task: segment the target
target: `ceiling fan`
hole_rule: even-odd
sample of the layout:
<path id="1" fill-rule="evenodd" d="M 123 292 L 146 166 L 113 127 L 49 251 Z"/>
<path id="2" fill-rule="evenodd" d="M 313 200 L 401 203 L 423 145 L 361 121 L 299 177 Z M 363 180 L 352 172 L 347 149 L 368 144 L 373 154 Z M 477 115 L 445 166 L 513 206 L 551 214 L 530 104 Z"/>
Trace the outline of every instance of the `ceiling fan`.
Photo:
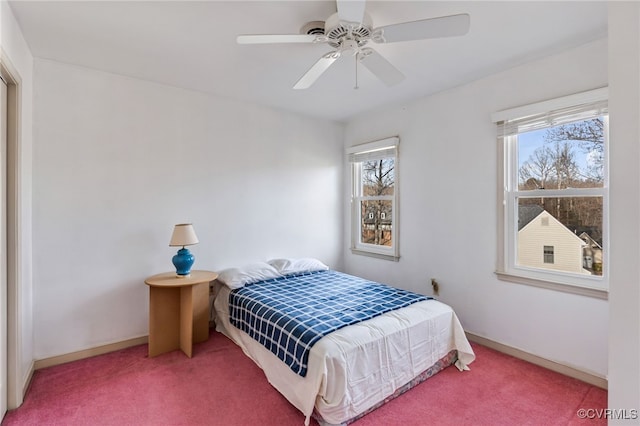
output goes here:
<path id="1" fill-rule="evenodd" d="M 468 32 L 470 24 L 469 14 L 460 14 L 406 22 L 374 28 L 370 16 L 365 12 L 366 0 L 337 0 L 337 12 L 329 17 L 325 22 L 315 21 L 304 25 L 300 34 L 276 35 L 238 35 L 237 44 L 303 43 L 326 43 L 335 49 L 323 55 L 294 85 L 293 89 L 307 89 L 339 58 L 347 56 L 355 56 L 356 64 L 361 63 L 384 83 L 388 86 L 392 86 L 404 80 L 404 74 L 377 52 L 367 45 L 370 41 L 380 44 L 463 35 Z"/>

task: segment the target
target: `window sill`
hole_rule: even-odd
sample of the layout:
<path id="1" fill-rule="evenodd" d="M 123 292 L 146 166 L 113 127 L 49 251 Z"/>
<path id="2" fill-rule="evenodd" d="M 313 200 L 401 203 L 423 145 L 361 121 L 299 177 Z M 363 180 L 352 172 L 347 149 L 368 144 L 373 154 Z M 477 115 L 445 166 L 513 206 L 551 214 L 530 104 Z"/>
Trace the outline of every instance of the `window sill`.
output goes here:
<path id="1" fill-rule="evenodd" d="M 543 288 L 567 293 L 574 294 L 606 300 L 608 300 L 608 291 L 606 290 L 564 283 L 538 279 L 516 275 L 500 271 L 496 271 L 495 273 L 500 280 Z"/>
<path id="2" fill-rule="evenodd" d="M 400 256 L 391 255 L 374 252 L 367 251 L 359 249 L 353 248 L 351 248 L 352 255 L 353 254 L 366 256 L 392 261 L 399 261 L 400 257 Z"/>

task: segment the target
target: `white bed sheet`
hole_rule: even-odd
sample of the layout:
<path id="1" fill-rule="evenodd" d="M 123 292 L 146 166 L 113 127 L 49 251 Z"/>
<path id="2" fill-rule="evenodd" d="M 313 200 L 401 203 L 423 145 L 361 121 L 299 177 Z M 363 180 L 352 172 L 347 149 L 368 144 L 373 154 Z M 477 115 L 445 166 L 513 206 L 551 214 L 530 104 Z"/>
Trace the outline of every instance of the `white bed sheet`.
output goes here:
<path id="1" fill-rule="evenodd" d="M 248 335 L 230 324 L 229 319 L 228 300 L 230 289 L 216 281 L 214 308 L 215 312 L 216 329 L 232 339 L 264 372 L 269 382 L 298 409 L 305 415 L 307 426 L 314 407 L 327 423 L 340 424 L 355 417 L 392 394 L 399 388 L 430 367 L 454 348 L 458 353 L 457 367 L 462 370 L 476 358 L 453 308 L 436 300 L 421 301 L 406 307 L 336 331 L 320 339 L 310 350 L 307 375 L 302 377 L 295 373 L 275 355 Z"/>

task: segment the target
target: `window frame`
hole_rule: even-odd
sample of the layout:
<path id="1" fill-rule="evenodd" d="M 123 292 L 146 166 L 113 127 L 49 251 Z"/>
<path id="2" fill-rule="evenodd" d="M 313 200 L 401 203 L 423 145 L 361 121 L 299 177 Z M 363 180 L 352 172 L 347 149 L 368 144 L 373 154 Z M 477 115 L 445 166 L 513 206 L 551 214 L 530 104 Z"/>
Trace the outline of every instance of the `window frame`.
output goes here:
<path id="1" fill-rule="evenodd" d="M 399 198 L 399 176 L 398 171 L 399 160 L 398 156 L 399 137 L 395 136 L 354 146 L 346 150 L 351 171 L 350 199 L 351 235 L 350 250 L 354 254 L 370 256 L 387 260 L 398 261 L 400 257 L 399 252 L 399 216 L 398 212 Z M 362 196 L 362 163 L 367 160 L 357 161 L 359 156 L 374 155 L 376 151 L 385 152 L 392 152 L 392 155 L 386 155 L 381 158 L 394 158 L 394 188 L 393 195 L 373 196 Z M 391 227 L 392 231 L 391 246 L 383 246 L 361 242 L 362 231 L 361 226 L 361 201 L 387 200 L 391 202 Z"/>
<path id="2" fill-rule="evenodd" d="M 498 130 L 498 246 L 496 275 L 502 280 L 606 299 L 608 298 L 609 278 L 609 227 L 608 223 L 609 209 L 609 177 L 608 170 L 609 154 L 608 150 L 609 144 L 608 113 L 605 122 L 604 159 L 604 182 L 602 188 L 572 188 L 557 190 L 530 190 L 522 191 L 518 189 L 518 167 L 517 136 L 502 136 Z M 536 198 L 541 197 L 602 197 L 603 209 L 603 260 L 604 268 L 602 276 L 587 275 L 583 276 L 567 272 L 530 267 L 517 264 L 517 234 L 518 230 L 517 209 L 518 198 L 523 196 Z M 499 126 L 506 121 L 547 113 L 551 116 L 555 112 L 581 105 L 608 101 L 608 88 L 605 87 L 589 91 L 502 111 L 492 114 L 492 121 Z"/>
<path id="3" fill-rule="evenodd" d="M 551 246 L 543 245 L 543 263 L 548 264 L 554 264 L 555 262 L 555 251 L 554 246 Z"/>

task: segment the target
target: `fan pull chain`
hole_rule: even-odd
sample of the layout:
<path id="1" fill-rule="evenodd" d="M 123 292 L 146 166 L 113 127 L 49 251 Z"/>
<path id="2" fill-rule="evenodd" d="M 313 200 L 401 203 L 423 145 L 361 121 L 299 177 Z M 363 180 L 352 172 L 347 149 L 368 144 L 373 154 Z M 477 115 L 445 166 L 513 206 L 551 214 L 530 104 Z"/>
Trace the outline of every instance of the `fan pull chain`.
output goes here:
<path id="1" fill-rule="evenodd" d="M 358 83 L 358 66 L 359 58 L 360 54 L 358 52 L 355 56 L 355 85 L 354 90 L 360 89 L 359 88 Z"/>

